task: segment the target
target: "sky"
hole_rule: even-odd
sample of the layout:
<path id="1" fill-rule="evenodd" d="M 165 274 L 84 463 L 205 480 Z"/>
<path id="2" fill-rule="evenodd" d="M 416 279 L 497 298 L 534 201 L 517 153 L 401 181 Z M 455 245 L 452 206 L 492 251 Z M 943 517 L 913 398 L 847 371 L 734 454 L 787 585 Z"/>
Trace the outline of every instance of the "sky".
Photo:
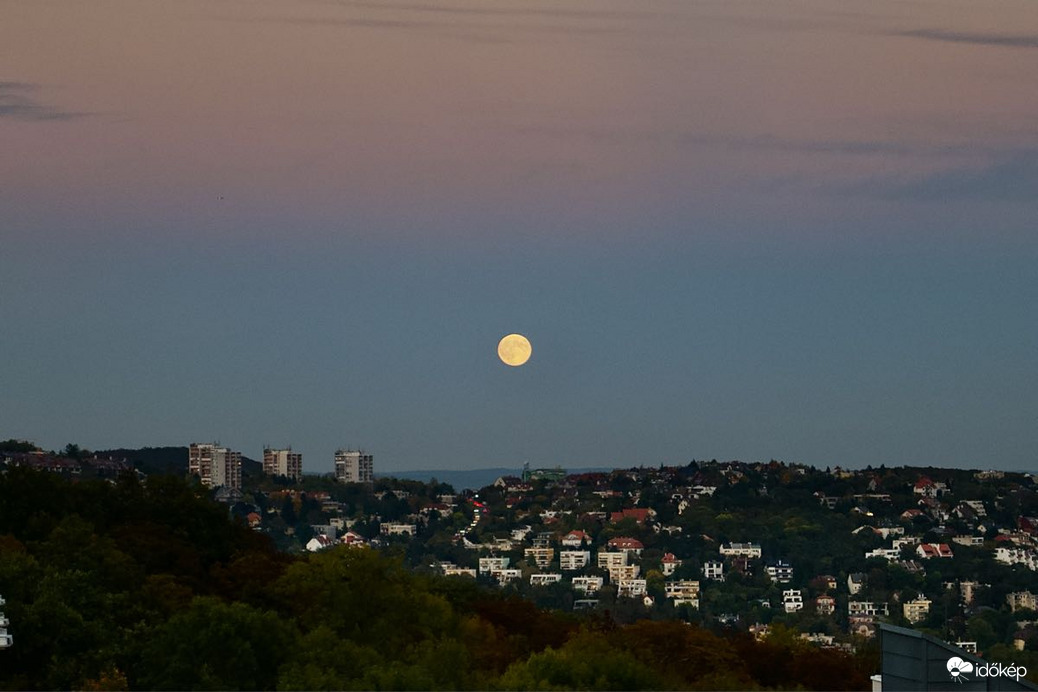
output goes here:
<path id="1" fill-rule="evenodd" d="M 0 437 L 29 439 L 46 448 L 167 446 L 217 440 L 256 459 L 265 445 L 301 450 L 306 471 L 329 472 L 336 447 L 362 447 L 374 454 L 376 471 L 497 467 L 659 465 L 715 458 L 848 466 L 917 464 L 1038 471 L 1038 8 L 1036 0 L 638 0 L 0 0 Z M 513 331 L 529 337 L 534 356 L 518 369 L 497 360 L 496 342 Z"/>

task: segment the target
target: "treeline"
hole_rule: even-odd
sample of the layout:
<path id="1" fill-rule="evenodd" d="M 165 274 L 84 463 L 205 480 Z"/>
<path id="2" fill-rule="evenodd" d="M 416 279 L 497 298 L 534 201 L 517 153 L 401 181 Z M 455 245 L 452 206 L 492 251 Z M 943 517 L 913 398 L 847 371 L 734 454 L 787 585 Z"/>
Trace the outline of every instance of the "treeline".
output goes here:
<path id="1" fill-rule="evenodd" d="M 757 642 L 746 635 L 722 635 L 676 621 L 616 625 L 608 614 L 582 617 L 538 609 L 526 601 L 482 589 L 470 580 L 415 574 L 400 559 L 365 548 L 341 548 L 297 558 L 276 551 L 267 539 L 230 519 L 225 508 L 209 501 L 201 490 L 173 477 L 152 476 L 143 484 L 130 474 L 115 482 L 70 482 L 51 474 L 16 468 L 0 476 L 0 589 L 15 645 L 0 653 L 0 689 L 680 689 L 867 689 L 879 660 L 813 648 L 781 629 L 769 641 Z"/>

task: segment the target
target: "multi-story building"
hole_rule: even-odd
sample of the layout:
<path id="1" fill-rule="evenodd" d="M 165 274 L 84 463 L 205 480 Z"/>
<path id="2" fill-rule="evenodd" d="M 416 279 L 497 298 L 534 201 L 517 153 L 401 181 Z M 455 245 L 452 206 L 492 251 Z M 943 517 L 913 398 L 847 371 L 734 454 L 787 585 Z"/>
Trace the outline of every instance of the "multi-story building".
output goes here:
<path id="1" fill-rule="evenodd" d="M 703 564 L 704 577 L 707 579 L 720 580 L 724 580 L 724 566 L 723 562 L 717 561 L 708 561 Z"/>
<path id="2" fill-rule="evenodd" d="M 561 573 L 539 573 L 530 575 L 530 584 L 533 586 L 545 586 L 560 582 L 562 578 Z"/>
<path id="3" fill-rule="evenodd" d="M 911 601 L 908 601 L 903 604 L 903 613 L 906 620 L 913 624 L 920 622 L 929 614 L 931 603 L 922 593 L 917 598 Z"/>
<path id="4" fill-rule="evenodd" d="M 510 562 L 510 557 L 481 557 L 478 561 L 478 570 L 480 574 L 487 574 L 499 570 L 507 569 Z"/>
<path id="5" fill-rule="evenodd" d="M 403 535 L 414 536 L 417 531 L 417 525 L 412 523 L 394 522 L 389 522 L 380 524 L 380 533 L 383 535 L 394 536 Z"/>
<path id="6" fill-rule="evenodd" d="M 554 558 L 554 549 L 549 547 L 533 547 L 524 549 L 524 555 L 525 559 L 530 560 L 539 568 L 543 569 L 550 565 Z"/>
<path id="7" fill-rule="evenodd" d="M 360 450 L 337 450 L 334 457 L 336 481 L 343 483 L 365 483 L 369 484 L 373 482 L 373 455 Z"/>
<path id="8" fill-rule="evenodd" d="M 601 589 L 604 583 L 604 579 L 600 576 L 580 576 L 572 578 L 572 586 L 575 591 L 580 591 L 586 593 L 591 593 L 596 592 Z"/>
<path id="9" fill-rule="evenodd" d="M 290 447 L 286 449 L 279 449 L 265 448 L 263 456 L 263 472 L 268 475 L 286 477 L 298 481 L 302 480 L 302 453 L 294 452 Z"/>
<path id="10" fill-rule="evenodd" d="M 665 597 L 673 600 L 675 606 L 687 604 L 698 609 L 699 605 L 700 585 L 700 581 L 690 580 L 682 580 L 678 581 L 665 582 Z"/>
<path id="11" fill-rule="evenodd" d="M 775 563 L 767 565 L 766 571 L 773 583 L 779 583 L 783 584 L 791 582 L 793 578 L 793 567 L 788 563 L 781 560 Z"/>
<path id="12" fill-rule="evenodd" d="M 633 554 L 638 557 L 644 549 L 644 545 L 636 539 L 629 537 L 614 537 L 608 541 L 607 546 L 609 550 L 621 551 L 629 554 Z"/>
<path id="13" fill-rule="evenodd" d="M 612 568 L 626 566 L 628 554 L 625 552 L 621 552 L 599 551 L 597 554 L 597 566 L 608 570 Z"/>
<path id="14" fill-rule="evenodd" d="M 881 615 L 885 616 L 889 615 L 888 606 L 886 603 L 877 604 L 870 601 L 850 601 L 848 604 L 848 612 L 849 616 L 876 616 Z"/>
<path id="15" fill-rule="evenodd" d="M 647 591 L 647 579 L 632 578 L 630 579 L 623 579 L 618 582 L 618 590 L 617 595 L 623 597 L 633 597 L 644 596 Z"/>
<path id="16" fill-rule="evenodd" d="M 636 565 L 626 565 L 624 566 L 612 567 L 608 569 L 609 578 L 612 583 L 618 583 L 621 581 L 633 579 L 637 578 L 640 573 L 640 567 Z"/>
<path id="17" fill-rule="evenodd" d="M 762 553 L 760 545 L 753 543 L 732 543 L 728 544 L 722 544 L 719 548 L 719 553 L 724 556 L 737 557 L 760 558 Z"/>
<path id="18" fill-rule="evenodd" d="M 522 576 L 522 571 L 519 569 L 500 569 L 491 571 L 491 577 L 497 580 L 500 585 L 503 585 L 508 582 L 520 579 Z"/>
<path id="19" fill-rule="evenodd" d="M 804 606 L 801 590 L 797 589 L 783 590 L 783 606 L 786 613 L 792 613 L 802 610 Z"/>
<path id="20" fill-rule="evenodd" d="M 1014 612 L 1019 609 L 1038 610 L 1038 596 L 1028 591 L 1023 591 L 1019 592 L 1014 592 L 1007 595 L 1007 601 L 1012 611 Z"/>
<path id="21" fill-rule="evenodd" d="M 220 487 L 235 488 L 241 488 L 241 453 L 222 447 L 217 443 L 192 443 L 189 447 L 188 469 L 190 474 L 198 476 L 204 486 L 214 488 Z"/>
<path id="22" fill-rule="evenodd" d="M 452 565 L 443 566 L 442 568 L 444 576 L 467 576 L 473 578 L 477 578 L 477 569 L 461 567 L 451 564 Z"/>
<path id="23" fill-rule="evenodd" d="M 560 569 L 564 571 L 573 571 L 585 568 L 590 562 L 590 551 L 564 551 L 560 551 Z"/>
<path id="24" fill-rule="evenodd" d="M 682 561 L 678 559 L 671 553 L 665 553 L 661 562 L 662 572 L 664 576 L 671 576 L 682 563 Z"/>

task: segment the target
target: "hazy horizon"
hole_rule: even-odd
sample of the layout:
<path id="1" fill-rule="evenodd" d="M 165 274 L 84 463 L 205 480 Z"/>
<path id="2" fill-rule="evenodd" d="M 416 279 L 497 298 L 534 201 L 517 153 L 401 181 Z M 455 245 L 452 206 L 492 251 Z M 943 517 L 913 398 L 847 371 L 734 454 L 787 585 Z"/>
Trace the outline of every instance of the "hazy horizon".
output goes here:
<path id="1" fill-rule="evenodd" d="M 1038 4 L 1028 0 L 854 3 L 842 0 L 633 0 L 390 2 L 303 0 L 114 0 L 99 2 L 5 0 L 0 25 L 0 316 L 0 435 L 30 439 L 45 448 L 183 445 L 216 439 L 252 457 L 265 445 L 301 450 L 308 470 L 330 470 L 336 447 L 370 449 L 378 470 L 539 466 L 656 466 L 703 458 L 789 461 L 817 466 L 922 465 L 1033 471 L 1038 467 L 1038 90 Z M 496 342 L 513 331 L 531 339 L 533 357 L 512 369 L 497 360 Z"/>

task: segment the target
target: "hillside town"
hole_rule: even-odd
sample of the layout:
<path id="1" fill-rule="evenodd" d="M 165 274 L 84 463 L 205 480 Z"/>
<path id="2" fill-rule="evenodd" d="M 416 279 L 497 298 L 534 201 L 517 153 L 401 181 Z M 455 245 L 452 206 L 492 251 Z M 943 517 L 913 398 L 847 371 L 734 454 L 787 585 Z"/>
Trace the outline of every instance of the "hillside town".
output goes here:
<path id="1" fill-rule="evenodd" d="M 469 579 L 521 595 L 546 608 L 608 612 L 615 620 L 680 619 L 707 626 L 743 629 L 762 639 L 779 627 L 823 647 L 851 650 L 875 636 L 880 621 L 921 629 L 976 653 L 998 646 L 1024 652 L 1038 650 L 1038 487 L 1034 474 L 930 468 L 818 469 L 797 464 L 694 461 L 682 467 L 643 467 L 569 476 L 560 468 L 518 470 L 477 491 L 456 492 L 449 485 L 374 477 L 372 454 L 344 449 L 336 453 L 336 472 L 323 477 L 303 475 L 301 454 L 266 449 L 263 463 L 249 461 L 217 444 L 191 444 L 184 468 L 234 515 L 287 552 L 319 552 L 337 545 L 374 548 L 400 556 L 412 569 Z M 0 456 L 3 465 L 36 464 L 48 470 L 70 474 L 73 463 L 96 474 L 142 466 L 131 458 L 101 459 L 7 453 Z"/>

